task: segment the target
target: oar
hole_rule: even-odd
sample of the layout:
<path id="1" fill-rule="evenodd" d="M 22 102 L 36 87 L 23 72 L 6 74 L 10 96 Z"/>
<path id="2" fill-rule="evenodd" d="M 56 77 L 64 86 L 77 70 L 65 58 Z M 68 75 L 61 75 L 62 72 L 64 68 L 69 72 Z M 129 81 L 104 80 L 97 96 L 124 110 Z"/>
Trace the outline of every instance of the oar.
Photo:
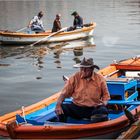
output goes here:
<path id="1" fill-rule="evenodd" d="M 125 101 L 119 100 L 121 101 L 117 100 L 111 100 L 107 102 L 109 103 L 107 104 L 112 104 L 125 105 L 140 105 L 140 101 Z"/>
<path id="2" fill-rule="evenodd" d="M 15 31 L 18 32 L 19 32 L 26 29 L 27 28 L 29 27 L 25 27 L 23 28 L 22 28 L 18 30 Z"/>
<path id="3" fill-rule="evenodd" d="M 49 38 L 53 36 L 66 30 L 68 28 L 66 27 L 64 28 L 63 28 L 60 30 L 51 34 L 50 35 L 43 38 L 30 45 L 31 47 L 43 41 L 47 41 Z"/>

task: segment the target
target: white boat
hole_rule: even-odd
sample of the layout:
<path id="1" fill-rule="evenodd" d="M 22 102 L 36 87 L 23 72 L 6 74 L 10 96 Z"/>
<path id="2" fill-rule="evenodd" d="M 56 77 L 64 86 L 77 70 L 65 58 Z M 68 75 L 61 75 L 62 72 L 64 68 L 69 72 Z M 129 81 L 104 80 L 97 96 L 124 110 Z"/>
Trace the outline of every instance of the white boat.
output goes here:
<path id="1" fill-rule="evenodd" d="M 53 33 L 49 30 L 45 32 L 41 33 L 34 33 L 16 32 L 4 31 L 0 31 L 0 40 L 1 44 L 17 45 L 30 44 L 34 43 L 40 40 L 42 40 L 38 43 L 42 44 L 43 43 L 60 42 L 75 40 L 85 38 L 91 36 L 93 36 L 93 32 L 96 26 L 96 24 L 94 21 L 93 23 L 87 24 L 85 24 L 83 28 L 75 30 L 69 31 L 64 31 L 62 30 L 55 33 Z M 43 38 L 48 38 L 44 40 Z"/>

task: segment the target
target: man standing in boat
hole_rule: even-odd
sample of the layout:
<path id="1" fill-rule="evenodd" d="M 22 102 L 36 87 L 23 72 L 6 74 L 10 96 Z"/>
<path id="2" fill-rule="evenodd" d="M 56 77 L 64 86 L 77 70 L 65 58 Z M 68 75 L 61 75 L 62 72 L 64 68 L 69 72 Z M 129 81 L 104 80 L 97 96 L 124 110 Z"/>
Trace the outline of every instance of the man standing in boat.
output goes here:
<path id="1" fill-rule="evenodd" d="M 30 22 L 28 26 L 28 28 L 31 28 L 31 30 L 36 32 L 37 33 L 41 32 L 45 32 L 43 25 L 42 16 L 43 18 L 43 13 L 41 10 L 36 17 L 35 15 L 32 20 Z"/>
<path id="2" fill-rule="evenodd" d="M 65 122 L 68 116 L 78 119 L 87 118 L 91 119 L 93 115 L 98 114 L 103 114 L 107 116 L 108 115 L 108 111 L 106 107 L 107 103 L 110 98 L 110 97 L 107 86 L 106 81 L 103 76 L 98 74 L 99 73 L 94 72 L 94 68 L 99 69 L 99 68 L 96 64 L 95 66 L 92 58 L 86 59 L 85 57 L 81 62 L 80 64 L 76 64 L 75 67 L 79 67 L 80 69 L 80 71 L 76 73 L 72 76 L 70 78 L 66 83 L 63 89 L 62 89 L 60 97 L 59 96 L 55 111 L 58 116 L 59 120 L 60 121 Z M 63 104 L 63 102 L 67 97 L 71 97 L 74 99 L 73 100 L 72 104 Z"/>
<path id="3" fill-rule="evenodd" d="M 52 32 L 56 32 L 60 30 L 62 27 L 61 26 L 60 17 L 61 19 L 61 14 L 57 14 L 55 20 L 54 19 L 53 25 Z"/>

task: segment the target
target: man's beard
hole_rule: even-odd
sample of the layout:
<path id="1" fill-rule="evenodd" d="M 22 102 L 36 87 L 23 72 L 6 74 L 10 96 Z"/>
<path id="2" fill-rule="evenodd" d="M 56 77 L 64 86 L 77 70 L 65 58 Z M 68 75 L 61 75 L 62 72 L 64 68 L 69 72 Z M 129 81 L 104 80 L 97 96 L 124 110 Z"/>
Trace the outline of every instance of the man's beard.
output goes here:
<path id="1" fill-rule="evenodd" d="M 83 72 L 81 72 L 81 78 L 85 79 L 90 78 L 92 77 L 92 73 L 87 75 Z"/>

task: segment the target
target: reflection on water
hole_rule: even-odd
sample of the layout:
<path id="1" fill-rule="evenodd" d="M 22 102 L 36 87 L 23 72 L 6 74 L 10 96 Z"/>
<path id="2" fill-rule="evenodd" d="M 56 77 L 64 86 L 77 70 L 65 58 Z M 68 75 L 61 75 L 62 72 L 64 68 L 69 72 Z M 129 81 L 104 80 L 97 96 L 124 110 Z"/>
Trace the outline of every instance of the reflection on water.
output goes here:
<path id="1" fill-rule="evenodd" d="M 79 40 L 68 42 L 64 42 L 60 44 L 50 44 L 50 46 L 48 46 L 54 53 L 54 58 L 55 58 L 57 59 L 53 62 L 57 64 L 56 68 L 57 67 L 58 68 L 62 68 L 61 62 L 60 59 L 61 54 L 66 53 L 68 51 L 73 51 L 73 53 L 75 57 L 73 60 L 77 63 L 81 62 L 80 61 L 79 56 L 82 56 L 83 54 L 83 49 L 87 47 L 95 47 L 94 39 L 95 38 L 92 37 L 88 38 L 84 40 Z"/>
<path id="2" fill-rule="evenodd" d="M 34 59 L 33 64 L 35 66 L 40 70 L 44 67 L 43 64 L 44 64 L 44 60 L 43 60 L 45 56 L 49 53 L 53 52 L 55 60 L 54 63 L 57 64 L 56 68 L 62 68 L 61 62 L 60 59 L 61 54 L 65 53 L 69 51 L 73 51 L 73 53 L 75 57 L 73 60 L 77 63 L 79 62 L 79 58 L 78 57 L 83 55 L 83 49 L 87 47 L 95 47 L 94 38 L 92 37 L 84 39 L 82 39 L 73 41 L 57 43 L 53 43 L 45 45 L 35 46 L 34 47 L 28 46 L 1 46 L 0 49 L 0 58 L 3 59 L 1 58 L 11 57 L 15 56 L 17 58 L 15 59 L 20 59 L 28 57 Z"/>
<path id="3" fill-rule="evenodd" d="M 76 64 L 81 62 L 80 58 L 76 57 L 72 60 L 74 60 Z"/>
<path id="4" fill-rule="evenodd" d="M 64 51 L 61 49 L 59 49 L 55 51 L 54 49 L 54 58 L 57 59 L 53 62 L 57 64 L 56 68 L 57 67 L 58 68 L 62 68 L 61 62 L 60 59 L 60 54 Z"/>
<path id="5" fill-rule="evenodd" d="M 34 56 L 42 56 L 46 55 L 47 51 L 54 51 L 55 57 L 59 57 L 60 53 L 61 55 L 62 50 L 70 50 L 75 48 L 84 47 L 90 47 L 95 46 L 94 39 L 95 38 L 91 37 L 83 40 L 79 40 L 66 42 L 57 43 L 53 43 L 45 45 L 35 46 L 34 47 L 28 46 L 0 46 L 0 56 L 1 60 L 3 58 L 15 56 L 20 56 L 16 58 L 18 59 L 19 58 L 31 56 L 33 55 Z M 22 54 L 25 54 L 23 57 Z"/>
<path id="6" fill-rule="evenodd" d="M 90 38 L 75 40 L 76 41 L 63 42 L 60 44 L 58 44 L 54 45 L 56 44 L 50 44 L 48 47 L 48 48 L 53 49 L 59 49 L 59 48 L 67 50 L 67 49 L 71 49 L 79 47 L 91 47 L 95 46 L 94 38 L 92 37 L 88 37 Z"/>

